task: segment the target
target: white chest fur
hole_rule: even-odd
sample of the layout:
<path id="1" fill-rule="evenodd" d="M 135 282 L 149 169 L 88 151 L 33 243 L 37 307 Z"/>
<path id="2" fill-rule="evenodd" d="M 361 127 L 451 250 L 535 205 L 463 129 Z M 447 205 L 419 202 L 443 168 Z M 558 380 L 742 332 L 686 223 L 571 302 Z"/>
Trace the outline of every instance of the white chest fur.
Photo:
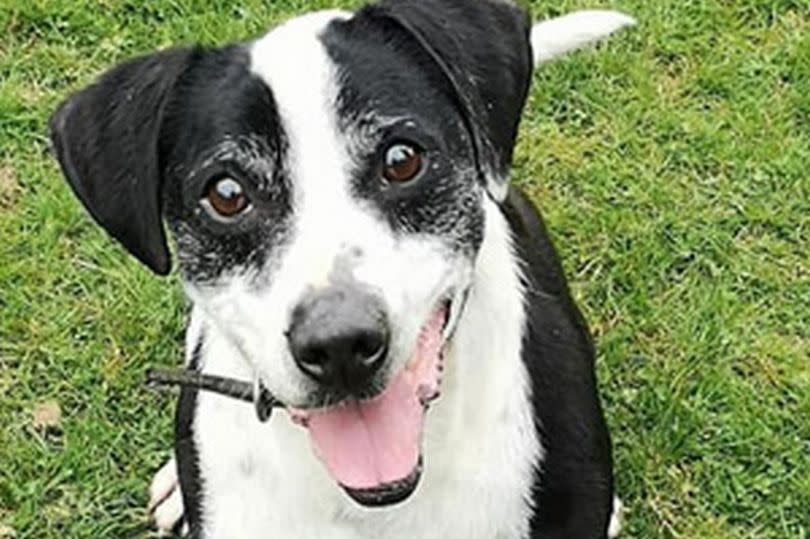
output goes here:
<path id="1" fill-rule="evenodd" d="M 468 305 L 448 353 L 443 395 L 428 413 L 424 444 L 424 473 L 417 491 L 403 504 L 374 511 L 358 507 L 333 483 L 311 449 L 306 431 L 292 423 L 285 412 L 278 412 L 267 425 L 257 422 L 252 406 L 210 394 L 200 394 L 194 425 L 202 478 L 204 528 L 207 538 L 236 538 L 421 539 L 448 537 L 518 539 L 527 535 L 530 510 L 528 503 L 534 467 L 541 456 L 532 418 L 528 381 L 521 359 L 522 328 L 524 320 L 521 289 L 505 221 L 492 204 L 487 209 L 487 229 Z M 251 372 L 238 353 L 208 326 L 201 367 L 207 372 L 251 379 Z M 204 321 L 191 328 L 207 326 Z"/>

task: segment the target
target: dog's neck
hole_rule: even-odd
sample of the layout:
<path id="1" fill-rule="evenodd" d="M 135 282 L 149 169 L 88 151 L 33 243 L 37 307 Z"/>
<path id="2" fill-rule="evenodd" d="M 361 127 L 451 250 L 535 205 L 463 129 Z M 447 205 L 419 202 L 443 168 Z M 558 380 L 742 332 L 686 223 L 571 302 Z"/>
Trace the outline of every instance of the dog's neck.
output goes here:
<path id="1" fill-rule="evenodd" d="M 476 264 L 469 299 L 453 340 L 447 352 L 447 370 L 442 398 L 455 413 L 463 415 L 462 421 L 454 422 L 455 425 L 495 422 L 501 414 L 511 412 L 510 408 L 522 402 L 530 390 L 526 372 L 521 356 L 525 317 L 519 262 L 514 254 L 510 229 L 502 213 L 495 204 L 487 201 L 485 237 Z"/>

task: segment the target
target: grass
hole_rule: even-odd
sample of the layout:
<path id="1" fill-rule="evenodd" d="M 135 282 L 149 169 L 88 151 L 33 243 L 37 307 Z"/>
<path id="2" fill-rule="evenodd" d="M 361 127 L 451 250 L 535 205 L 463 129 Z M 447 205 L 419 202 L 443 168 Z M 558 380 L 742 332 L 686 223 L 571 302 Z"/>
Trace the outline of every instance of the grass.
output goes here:
<path id="1" fill-rule="evenodd" d="M 810 537 L 810 83 L 810 2 L 806 0 L 625 0 L 611 4 L 637 16 L 641 25 L 597 50 L 586 51 L 544 68 L 536 75 L 516 157 L 515 180 L 530 193 L 546 215 L 574 289 L 598 340 L 598 371 L 615 448 L 619 489 L 629 509 L 625 538 L 804 539 Z M 0 0 L 0 335 L 0 537 L 136 537 L 145 535 L 145 490 L 151 474 L 169 454 L 173 399 L 144 391 L 141 382 L 147 366 L 179 362 L 185 306 L 176 283 L 158 281 L 122 253 L 84 216 L 47 153 L 44 122 L 59 100 L 109 66 L 132 55 L 179 42 L 222 43 L 258 35 L 273 23 L 300 11 L 345 3 L 306 0 L 153 0 Z M 598 0 L 532 1 L 536 17 L 597 5 Z M 62 408 L 62 421 L 49 427 L 33 421 L 36 406 L 54 401 Z"/>

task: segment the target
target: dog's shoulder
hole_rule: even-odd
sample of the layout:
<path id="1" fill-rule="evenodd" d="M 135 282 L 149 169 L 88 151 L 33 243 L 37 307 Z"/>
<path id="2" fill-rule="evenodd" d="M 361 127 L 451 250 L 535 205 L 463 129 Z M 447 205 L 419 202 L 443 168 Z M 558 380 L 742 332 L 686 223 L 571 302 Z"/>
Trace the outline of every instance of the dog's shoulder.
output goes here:
<path id="1" fill-rule="evenodd" d="M 523 279 L 526 323 L 523 346 L 523 358 L 532 386 L 532 401 L 540 439 L 545 452 L 543 463 L 538 469 L 532 503 L 537 510 L 532 521 L 532 537 L 594 537 L 594 530 L 606 530 L 612 504 L 612 483 L 610 442 L 597 395 L 594 368 L 594 349 L 586 321 L 571 296 L 560 260 L 544 222 L 534 205 L 524 193 L 512 187 L 501 208 L 509 224 Z"/>
<path id="2" fill-rule="evenodd" d="M 544 221 L 539 212 L 523 191 L 513 185 L 501 206 L 502 211 L 510 227 L 516 253 L 522 263 L 523 275 L 531 289 L 550 295 L 568 297 L 568 288 L 561 263 Z"/>

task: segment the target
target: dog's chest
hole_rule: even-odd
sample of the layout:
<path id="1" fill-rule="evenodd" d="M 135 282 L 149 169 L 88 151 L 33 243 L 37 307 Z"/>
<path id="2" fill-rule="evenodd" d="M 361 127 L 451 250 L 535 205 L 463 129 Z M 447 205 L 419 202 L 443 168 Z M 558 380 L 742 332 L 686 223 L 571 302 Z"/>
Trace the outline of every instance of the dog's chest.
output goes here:
<path id="1" fill-rule="evenodd" d="M 371 539 L 422 539 L 448 537 L 517 539 L 524 536 L 528 519 L 525 490 L 518 472 L 524 468 L 508 461 L 511 452 L 498 449 L 504 440 L 497 432 L 483 440 L 472 439 L 460 445 L 443 438 L 443 447 L 428 448 L 423 478 L 416 493 L 402 505 L 374 510 L 357 507 L 330 479 L 310 447 L 306 432 L 292 424 L 286 414 L 280 412 L 267 424 L 262 425 L 255 418 L 249 406 L 211 395 L 200 395 L 196 431 L 203 483 L 202 512 L 206 538 L 288 538 Z M 438 410 L 433 410 L 437 423 L 443 420 Z M 431 443 L 429 430 L 426 445 Z"/>

